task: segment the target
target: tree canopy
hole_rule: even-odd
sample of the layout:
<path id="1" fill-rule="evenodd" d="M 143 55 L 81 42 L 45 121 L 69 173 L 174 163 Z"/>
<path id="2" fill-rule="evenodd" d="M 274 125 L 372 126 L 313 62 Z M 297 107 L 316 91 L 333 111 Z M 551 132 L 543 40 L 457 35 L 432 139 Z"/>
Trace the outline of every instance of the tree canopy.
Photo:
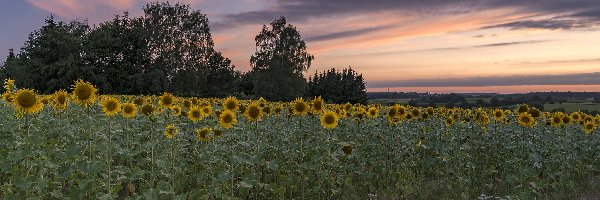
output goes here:
<path id="1" fill-rule="evenodd" d="M 264 26 L 255 38 L 256 52 L 250 57 L 251 71 L 243 73 L 236 71 L 230 60 L 215 50 L 208 19 L 206 15 L 197 10 L 192 10 L 188 4 L 157 3 L 145 4 L 142 16 L 132 17 L 126 12 L 100 24 L 91 26 L 85 21 L 58 22 L 52 15 L 46 19 L 44 25 L 30 34 L 23 47 L 16 53 L 11 48 L 5 62 L 0 67 L 0 79 L 13 78 L 20 87 L 34 89 L 42 93 L 48 94 L 61 89 L 69 89 L 76 79 L 88 80 L 98 87 L 102 93 L 115 94 L 158 94 L 168 91 L 180 96 L 219 97 L 234 95 L 246 97 L 262 97 L 274 101 L 292 100 L 297 97 L 310 96 L 320 96 L 335 102 L 365 102 L 362 95 L 365 87 L 362 77 L 350 69 L 339 72 L 333 70 L 315 77 L 308 83 L 304 76 L 310 67 L 314 57 L 307 50 L 307 46 L 297 29 L 282 17 Z M 332 88 L 343 88 L 344 94 Z"/>

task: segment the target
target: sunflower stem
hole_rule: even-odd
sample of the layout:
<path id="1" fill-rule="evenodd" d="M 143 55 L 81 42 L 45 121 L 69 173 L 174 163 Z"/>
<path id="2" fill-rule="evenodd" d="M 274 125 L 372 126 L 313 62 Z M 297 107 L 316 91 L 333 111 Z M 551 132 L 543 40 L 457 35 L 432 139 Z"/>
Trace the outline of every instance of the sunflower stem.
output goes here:
<path id="1" fill-rule="evenodd" d="M 176 152 L 177 139 L 175 135 L 173 140 L 172 145 L 171 162 L 172 172 L 171 180 L 172 184 L 172 188 L 173 198 L 175 198 L 176 192 L 175 194 L 176 189 L 175 180 L 176 175 L 175 162 L 175 155 L 176 157 L 175 150 Z"/>
<path id="2" fill-rule="evenodd" d="M 110 196 L 111 190 L 111 163 L 112 159 L 111 155 L 112 141 L 112 120 L 109 119 L 108 126 L 108 140 L 107 159 L 107 168 L 108 166 L 107 175 L 107 194 L 109 194 Z"/>

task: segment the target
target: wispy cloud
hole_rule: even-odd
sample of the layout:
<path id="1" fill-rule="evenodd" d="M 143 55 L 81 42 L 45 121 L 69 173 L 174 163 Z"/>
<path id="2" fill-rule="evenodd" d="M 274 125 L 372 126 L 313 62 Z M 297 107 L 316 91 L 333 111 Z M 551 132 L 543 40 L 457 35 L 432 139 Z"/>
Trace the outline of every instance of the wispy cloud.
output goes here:
<path id="1" fill-rule="evenodd" d="M 379 27 L 374 27 L 366 28 L 351 30 L 343 31 L 332 33 L 325 34 L 321 35 L 317 35 L 306 38 L 306 41 L 310 42 L 314 42 L 328 40 L 344 38 L 356 36 L 382 30 L 391 28 L 394 26 L 377 26 Z"/>
<path id="2" fill-rule="evenodd" d="M 364 53 L 353 55 L 351 56 L 362 56 L 385 55 L 399 54 L 412 53 L 416 53 L 436 51 L 445 51 L 458 50 L 473 49 L 482 48 L 501 47 L 519 45 L 536 44 L 550 42 L 553 40 L 528 40 L 526 41 L 520 41 L 508 42 L 494 43 L 478 45 L 466 46 L 452 47 L 432 48 L 424 49 L 408 50 L 392 51 L 388 51 L 369 53 Z"/>

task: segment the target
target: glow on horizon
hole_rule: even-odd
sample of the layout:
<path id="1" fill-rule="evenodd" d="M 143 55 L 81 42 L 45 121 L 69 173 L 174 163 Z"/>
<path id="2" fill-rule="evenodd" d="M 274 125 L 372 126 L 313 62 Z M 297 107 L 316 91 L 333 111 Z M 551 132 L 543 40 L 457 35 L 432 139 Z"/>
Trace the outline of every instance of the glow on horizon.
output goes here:
<path id="1" fill-rule="evenodd" d="M 425 92 L 434 93 L 444 94 L 451 93 L 492 93 L 507 94 L 518 93 L 541 92 L 600 92 L 600 85 L 520 85 L 516 86 L 486 86 L 478 87 L 474 86 L 470 87 L 402 87 L 380 88 L 368 88 L 367 91 L 370 92 L 410 92 L 427 93 Z"/>

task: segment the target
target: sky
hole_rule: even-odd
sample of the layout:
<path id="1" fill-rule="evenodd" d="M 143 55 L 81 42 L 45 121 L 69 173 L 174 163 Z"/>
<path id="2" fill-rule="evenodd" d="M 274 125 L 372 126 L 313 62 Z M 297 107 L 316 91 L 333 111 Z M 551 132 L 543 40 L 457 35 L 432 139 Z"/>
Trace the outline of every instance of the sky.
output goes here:
<path id="1" fill-rule="evenodd" d="M 308 51 L 316 57 L 306 76 L 332 68 L 344 68 L 350 66 L 364 76 L 369 91 L 461 92 L 498 92 L 503 93 L 537 91 L 600 91 L 600 53 L 600 1 L 596 0 L 384 0 L 373 1 L 361 0 L 328 1 L 324 0 L 179 0 L 170 3 L 179 2 L 189 4 L 191 8 L 207 14 L 216 49 L 232 60 L 238 70 L 245 71 L 250 69 L 249 59 L 255 50 L 254 38 L 264 24 L 268 24 L 280 16 L 285 16 L 288 22 L 296 26 L 308 46 Z M 91 24 L 97 24 L 125 11 L 129 11 L 132 16 L 143 15 L 142 6 L 154 0 L 16 0 L 3 2 L 0 12 L 0 57 L 5 58 L 9 48 L 19 49 L 27 39 L 28 34 L 42 26 L 45 18 L 52 14 L 61 20 L 87 20 Z"/>

